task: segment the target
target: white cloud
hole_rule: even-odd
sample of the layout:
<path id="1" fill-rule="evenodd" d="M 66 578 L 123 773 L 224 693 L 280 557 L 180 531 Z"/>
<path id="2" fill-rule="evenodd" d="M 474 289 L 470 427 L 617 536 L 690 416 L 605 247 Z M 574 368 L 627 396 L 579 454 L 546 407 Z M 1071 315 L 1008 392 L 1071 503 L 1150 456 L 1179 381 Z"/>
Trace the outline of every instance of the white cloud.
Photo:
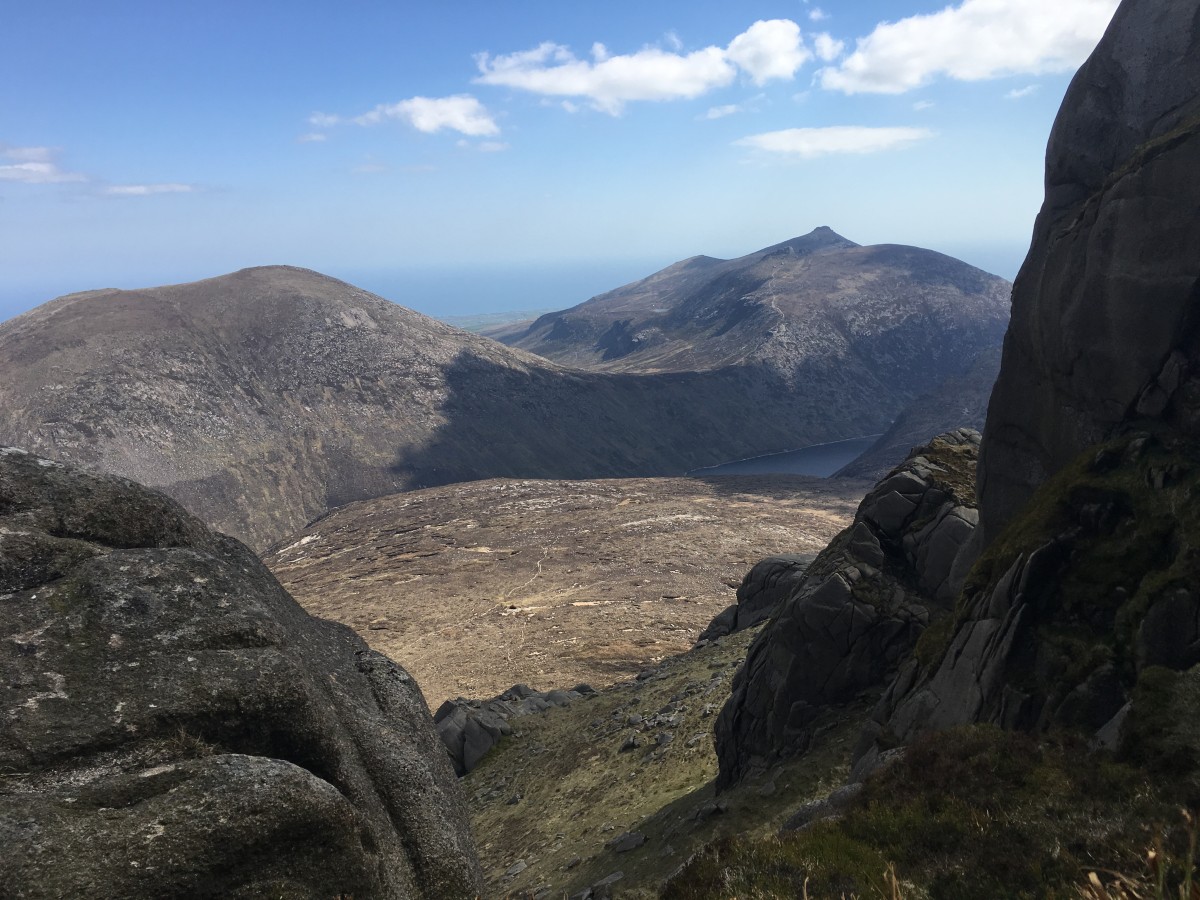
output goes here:
<path id="1" fill-rule="evenodd" d="M 818 7 L 809 11 L 808 16 L 811 21 L 816 22 L 824 21 L 829 18 L 829 14 L 820 8 Z"/>
<path id="2" fill-rule="evenodd" d="M 1015 74 L 1039 74 L 1070 71 L 1082 63 L 1100 38 L 1118 4 L 1116 0 L 965 0 L 942 11 L 879 24 L 872 33 L 858 40 L 855 51 L 838 66 L 822 69 L 818 76 L 823 87 L 849 94 L 864 92 L 900 93 L 925 85 L 940 75 L 967 82 Z"/>
<path id="3" fill-rule="evenodd" d="M 55 148 L 45 147 L 17 147 L 0 144 L 0 181 L 6 181 L 30 184 L 42 184 L 80 182 L 88 180 L 85 175 L 65 171 L 53 160 L 58 152 Z"/>
<path id="4" fill-rule="evenodd" d="M 308 123 L 314 127 L 323 128 L 333 127 L 341 122 L 341 117 L 337 115 L 315 112 L 309 116 Z"/>
<path id="5" fill-rule="evenodd" d="M 693 99 L 732 82 L 740 69 L 759 85 L 773 79 L 790 79 L 811 55 L 802 42 L 799 26 L 789 20 L 757 21 L 724 49 L 711 46 L 685 54 L 650 46 L 626 55 L 612 55 L 603 44 L 594 44 L 590 60 L 577 58 L 567 46 L 546 42 L 531 50 L 496 56 L 484 52 L 475 57 L 480 73 L 476 83 L 520 89 L 548 96 L 588 99 L 597 109 L 617 116 L 627 102 Z"/>
<path id="6" fill-rule="evenodd" d="M 814 39 L 814 45 L 816 54 L 822 61 L 831 62 L 841 55 L 845 47 L 844 41 L 834 39 L 829 33 L 818 33 Z"/>
<path id="7" fill-rule="evenodd" d="M 678 52 L 682 51 L 684 45 L 682 40 L 674 30 L 666 32 L 664 39 L 667 44 L 673 51 Z"/>
<path id="8" fill-rule="evenodd" d="M 112 185 L 104 188 L 102 193 L 113 196 L 144 196 L 160 194 L 191 193 L 196 191 L 196 187 L 192 185 L 179 183 L 158 183 L 156 184 L 138 184 Z"/>
<path id="9" fill-rule="evenodd" d="M 734 144 L 765 152 L 805 159 L 828 155 L 863 154 L 903 148 L 933 136 L 933 132 L 922 128 L 894 127 L 835 126 L 819 128 L 797 128 L 759 134 L 740 139 Z"/>
<path id="10" fill-rule="evenodd" d="M 354 174 L 364 174 L 368 175 L 385 173 L 389 170 L 387 166 L 382 164 L 377 163 L 367 162 L 352 167 L 351 172 Z"/>
<path id="11" fill-rule="evenodd" d="M 299 143 L 322 142 L 327 141 L 327 135 L 319 132 L 314 132 L 301 135 L 296 139 Z"/>
<path id="12" fill-rule="evenodd" d="M 626 102 L 636 100 L 667 100 L 697 97 L 715 88 L 729 84 L 737 74 L 719 49 L 712 47 L 683 56 L 649 47 L 631 55 L 609 56 L 602 46 L 593 47 L 593 61 L 579 60 L 564 46 L 544 42 L 538 48 L 495 57 L 482 53 L 476 58 L 481 74 L 475 81 L 482 84 L 511 87 L 545 95 L 588 98 L 599 109 L 614 115 L 620 113 Z"/>
<path id="13" fill-rule="evenodd" d="M 743 107 L 739 104 L 729 104 L 710 108 L 702 118 L 708 120 L 714 120 L 726 117 L 741 112 Z"/>
<path id="14" fill-rule="evenodd" d="M 925 100 L 921 100 L 914 103 L 912 108 L 916 111 L 923 111 L 932 108 L 936 105 L 933 101 Z"/>
<path id="15" fill-rule="evenodd" d="M 733 39 L 726 52 L 726 57 L 747 73 L 758 86 L 772 79 L 790 79 L 801 66 L 811 58 L 811 54 L 803 44 L 799 26 L 791 20 L 777 19 L 755 22 L 749 29 Z"/>
<path id="16" fill-rule="evenodd" d="M 380 104 L 370 111 L 353 119 L 359 125 L 373 125 L 388 119 L 400 120 L 425 133 L 434 133 L 446 128 L 470 136 L 488 136 L 498 134 L 500 129 L 480 101 L 471 95 L 455 95 L 442 98 L 415 97 L 392 104 Z"/>
<path id="17" fill-rule="evenodd" d="M 1030 96 L 1038 92 L 1039 85 L 1029 85 L 1022 88 L 1010 90 L 1004 95 L 1006 99 L 1015 100 Z"/>

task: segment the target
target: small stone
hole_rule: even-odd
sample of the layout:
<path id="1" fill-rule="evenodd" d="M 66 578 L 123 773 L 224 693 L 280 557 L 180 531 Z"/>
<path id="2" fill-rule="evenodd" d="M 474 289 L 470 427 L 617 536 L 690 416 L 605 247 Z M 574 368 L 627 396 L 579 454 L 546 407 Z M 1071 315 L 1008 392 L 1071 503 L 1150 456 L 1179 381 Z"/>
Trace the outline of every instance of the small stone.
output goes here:
<path id="1" fill-rule="evenodd" d="M 524 859 L 519 859 L 508 868 L 505 873 L 505 877 L 514 877 L 525 871 L 529 867 Z"/>
<path id="2" fill-rule="evenodd" d="M 621 853 L 628 852 L 637 848 L 646 843 L 646 839 L 645 835 L 639 832 L 626 832 L 609 842 L 608 846 L 616 853 Z"/>
<path id="3" fill-rule="evenodd" d="M 619 752 L 628 752 L 636 749 L 639 745 L 639 741 L 636 734 L 631 733 L 626 738 L 619 748 Z"/>

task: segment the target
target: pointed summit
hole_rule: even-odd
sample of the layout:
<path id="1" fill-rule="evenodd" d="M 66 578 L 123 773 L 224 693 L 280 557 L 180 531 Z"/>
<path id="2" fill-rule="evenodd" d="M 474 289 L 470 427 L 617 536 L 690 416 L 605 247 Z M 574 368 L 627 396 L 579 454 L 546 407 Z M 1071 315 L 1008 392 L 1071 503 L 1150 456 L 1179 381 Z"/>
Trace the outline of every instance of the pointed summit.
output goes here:
<path id="1" fill-rule="evenodd" d="M 835 248 L 846 249 L 854 248 L 860 245 L 840 235 L 827 226 L 819 226 L 807 234 L 789 240 L 766 248 L 758 253 L 764 256 L 782 253 L 790 253 L 796 255 L 807 255 L 822 250 Z"/>

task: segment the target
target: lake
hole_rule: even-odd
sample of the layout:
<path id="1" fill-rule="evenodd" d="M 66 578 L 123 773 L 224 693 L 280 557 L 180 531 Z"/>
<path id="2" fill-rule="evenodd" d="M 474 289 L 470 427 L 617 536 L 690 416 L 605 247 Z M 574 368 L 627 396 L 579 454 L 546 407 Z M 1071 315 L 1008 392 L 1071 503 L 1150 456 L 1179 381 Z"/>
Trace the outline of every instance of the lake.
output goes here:
<path id="1" fill-rule="evenodd" d="M 688 476 L 703 477 L 715 475 L 784 474 L 797 474 L 827 477 L 852 461 L 873 445 L 879 434 L 852 439 L 810 446 L 794 450 L 734 461 L 714 466 L 696 469 L 688 472 Z"/>

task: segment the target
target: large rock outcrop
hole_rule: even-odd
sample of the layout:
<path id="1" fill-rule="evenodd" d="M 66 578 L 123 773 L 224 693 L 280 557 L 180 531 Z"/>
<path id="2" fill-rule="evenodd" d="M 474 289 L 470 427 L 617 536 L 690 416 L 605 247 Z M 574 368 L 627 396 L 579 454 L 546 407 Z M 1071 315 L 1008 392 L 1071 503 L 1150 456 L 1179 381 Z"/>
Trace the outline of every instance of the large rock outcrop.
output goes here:
<path id="1" fill-rule="evenodd" d="M 908 665 L 876 711 L 875 749 L 954 725 L 985 722 L 1028 731 L 1068 725 L 1094 733 L 1097 742 L 1114 747 L 1147 669 L 1185 670 L 1200 662 L 1200 574 L 1195 551 L 1200 533 L 1194 514 L 1200 413 L 1200 188 L 1200 4 L 1125 1 L 1096 50 L 1074 79 L 1053 130 L 1047 155 L 1046 200 L 1036 225 L 1033 246 L 1016 284 L 1012 321 L 986 425 L 979 467 L 981 527 L 956 569 L 974 565 L 959 604 L 955 627 L 930 645 L 926 665 Z"/>
<path id="2" fill-rule="evenodd" d="M 483 701 L 463 698 L 445 701 L 433 716 L 437 730 L 449 754 L 456 773 L 461 776 L 471 772 L 502 737 L 513 734 L 510 719 L 547 712 L 551 709 L 564 707 L 595 692 L 589 685 L 581 684 L 569 690 L 537 691 L 524 684 L 517 684 L 492 699 Z"/>
<path id="3" fill-rule="evenodd" d="M 776 610 L 798 587 L 808 566 L 815 557 L 810 555 L 783 554 L 765 558 L 753 566 L 737 589 L 736 602 L 717 615 L 697 638 L 697 643 L 709 641 L 756 626 L 770 618 Z"/>
<path id="4" fill-rule="evenodd" d="M 1005 341 L 1001 373 L 990 402 L 979 469 L 981 544 L 993 540 L 1043 481 L 1089 445 L 1108 438 L 1134 420 L 1154 420 L 1189 434 L 1200 432 L 1199 332 L 1200 204 L 1200 10 L 1195 2 L 1127 2 L 1118 10 L 1104 38 L 1073 79 L 1050 137 L 1047 153 L 1045 202 L 1035 224 L 1031 250 L 1014 286 L 1011 324 Z"/>
<path id="5" fill-rule="evenodd" d="M 976 521 L 972 480 L 979 446 L 979 433 L 965 430 L 943 435 L 917 450 L 863 499 L 853 525 L 841 533 L 808 568 L 802 580 L 752 644 L 717 723 L 715 736 L 720 765 L 718 788 L 729 785 L 748 774 L 808 748 L 818 716 L 827 708 L 853 700 L 865 691 L 882 687 L 908 656 L 932 617 L 948 612 L 955 594 L 952 565 L 960 547 L 969 540 Z"/>
<path id="6" fill-rule="evenodd" d="M 122 479 L 89 474 L 10 448 L 0 450 L 0 709 L 0 880 L 5 896 L 24 897 L 472 897 L 481 889 L 479 870 L 459 789 L 419 689 L 402 668 L 366 647 L 348 628 L 307 616 L 244 544 L 210 531 L 170 499 Z"/>

